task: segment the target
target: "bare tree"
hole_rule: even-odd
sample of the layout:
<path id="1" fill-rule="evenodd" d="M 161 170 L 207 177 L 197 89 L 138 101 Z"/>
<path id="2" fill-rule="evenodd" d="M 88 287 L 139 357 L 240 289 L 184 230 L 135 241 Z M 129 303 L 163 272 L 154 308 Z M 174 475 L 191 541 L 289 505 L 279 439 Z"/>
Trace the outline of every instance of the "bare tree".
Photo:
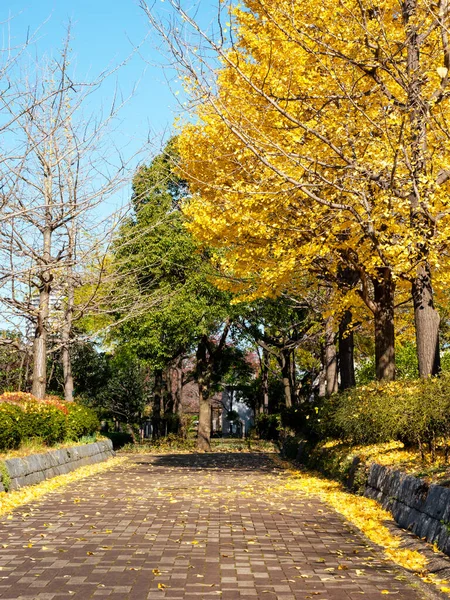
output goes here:
<path id="1" fill-rule="evenodd" d="M 98 89 L 110 72 L 105 72 L 94 82 L 77 84 L 72 80 L 69 70 L 69 34 L 59 57 L 37 66 L 34 76 L 17 82 L 15 100 L 7 107 L 11 116 L 9 129 L 16 143 L 3 158 L 5 204 L 0 233 L 0 281 L 4 283 L 0 301 L 14 315 L 31 323 L 34 329 L 32 393 L 39 398 L 45 397 L 49 338 L 57 342 L 55 347 L 62 352 L 65 398 L 72 401 L 73 393 L 70 354 L 74 322 L 81 318 L 94 296 L 93 292 L 81 304 L 75 312 L 75 289 L 83 284 L 82 271 L 93 256 L 104 256 L 111 228 L 119 220 L 102 218 L 99 205 L 130 180 L 130 161 L 126 162 L 107 136 L 108 130 L 124 101 L 113 97 L 109 112 L 94 119 L 83 114 L 89 96 Z M 91 270 L 90 275 L 100 278 L 103 272 Z"/>

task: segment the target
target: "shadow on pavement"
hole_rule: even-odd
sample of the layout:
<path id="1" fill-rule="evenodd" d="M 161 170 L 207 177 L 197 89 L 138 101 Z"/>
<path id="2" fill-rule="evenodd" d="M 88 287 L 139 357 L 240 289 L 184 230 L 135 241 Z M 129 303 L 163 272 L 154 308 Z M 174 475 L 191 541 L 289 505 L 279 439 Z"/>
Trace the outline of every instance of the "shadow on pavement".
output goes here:
<path id="1" fill-rule="evenodd" d="M 257 470 L 261 472 L 267 472 L 282 471 L 267 455 L 256 453 L 230 453 L 222 452 L 218 453 L 192 454 L 194 453 L 178 454 L 152 455 L 151 457 L 137 457 L 135 464 L 140 465 L 152 465 L 158 467 L 186 468 L 192 470 L 227 470 L 236 471 L 241 474 L 244 472 L 253 472 Z"/>

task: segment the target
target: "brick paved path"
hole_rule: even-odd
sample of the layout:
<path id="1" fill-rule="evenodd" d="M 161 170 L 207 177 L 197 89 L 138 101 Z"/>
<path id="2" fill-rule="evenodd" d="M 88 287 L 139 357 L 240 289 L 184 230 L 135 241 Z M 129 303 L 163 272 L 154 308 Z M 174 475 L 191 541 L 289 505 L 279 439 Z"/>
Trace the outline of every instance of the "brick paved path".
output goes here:
<path id="1" fill-rule="evenodd" d="M 263 456 L 254 454 L 216 454 L 202 455 L 136 456 L 133 466 L 119 467 L 54 492 L 35 504 L 23 507 L 0 523 L 0 599 L 52 600 L 60 598 L 124 600 L 182 599 L 207 600 L 218 598 L 223 600 L 258 599 L 379 600 L 388 590 L 398 600 L 418 600 L 424 594 L 410 586 L 401 573 L 388 564 L 337 514 L 317 500 L 281 489 L 286 475 Z"/>

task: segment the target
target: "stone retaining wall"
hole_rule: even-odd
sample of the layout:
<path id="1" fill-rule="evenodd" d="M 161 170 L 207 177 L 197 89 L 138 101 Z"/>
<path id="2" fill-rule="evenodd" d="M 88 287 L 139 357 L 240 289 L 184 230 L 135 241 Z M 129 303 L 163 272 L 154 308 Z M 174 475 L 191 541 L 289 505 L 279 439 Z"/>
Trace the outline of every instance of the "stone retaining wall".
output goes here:
<path id="1" fill-rule="evenodd" d="M 391 512 L 395 520 L 399 525 L 431 543 L 436 543 L 439 549 L 450 556 L 450 489 L 434 484 L 429 485 L 426 481 L 393 469 L 373 463 L 369 469 L 367 484 L 364 495 L 374 499 L 381 503 L 383 507 Z"/>
<path id="2" fill-rule="evenodd" d="M 10 481 L 8 486 L 8 491 L 35 484 L 47 479 L 70 472 L 81 466 L 102 462 L 115 455 L 111 440 L 107 439 L 94 443 L 49 451 L 45 453 L 31 455 L 23 458 L 13 458 L 5 460 L 2 464 L 4 469 L 8 472 Z M 5 475 L 0 470 L 0 491 L 5 491 L 4 481 Z"/>

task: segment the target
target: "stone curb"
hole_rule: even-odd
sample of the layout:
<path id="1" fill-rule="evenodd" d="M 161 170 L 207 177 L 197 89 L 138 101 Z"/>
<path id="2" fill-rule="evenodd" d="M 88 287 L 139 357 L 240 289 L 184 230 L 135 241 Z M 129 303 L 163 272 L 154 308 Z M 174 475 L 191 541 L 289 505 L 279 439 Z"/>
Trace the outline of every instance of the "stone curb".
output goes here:
<path id="1" fill-rule="evenodd" d="M 10 480 L 8 491 L 18 489 L 29 485 L 33 485 L 50 478 L 73 471 L 79 467 L 102 462 L 116 455 L 111 440 L 108 439 L 86 445 L 76 446 L 50 451 L 21 458 L 13 458 L 5 460 L 3 464 L 9 474 Z M 5 491 L 3 475 L 0 470 L 0 492 Z"/>
<path id="2" fill-rule="evenodd" d="M 433 544 L 446 554 L 450 556 L 450 489 L 436 484 L 429 484 L 424 480 L 372 462 L 369 468 L 367 483 L 364 495 L 378 501 L 384 508 L 392 513 L 394 519 L 399 526 L 412 532 L 421 538 Z"/>

